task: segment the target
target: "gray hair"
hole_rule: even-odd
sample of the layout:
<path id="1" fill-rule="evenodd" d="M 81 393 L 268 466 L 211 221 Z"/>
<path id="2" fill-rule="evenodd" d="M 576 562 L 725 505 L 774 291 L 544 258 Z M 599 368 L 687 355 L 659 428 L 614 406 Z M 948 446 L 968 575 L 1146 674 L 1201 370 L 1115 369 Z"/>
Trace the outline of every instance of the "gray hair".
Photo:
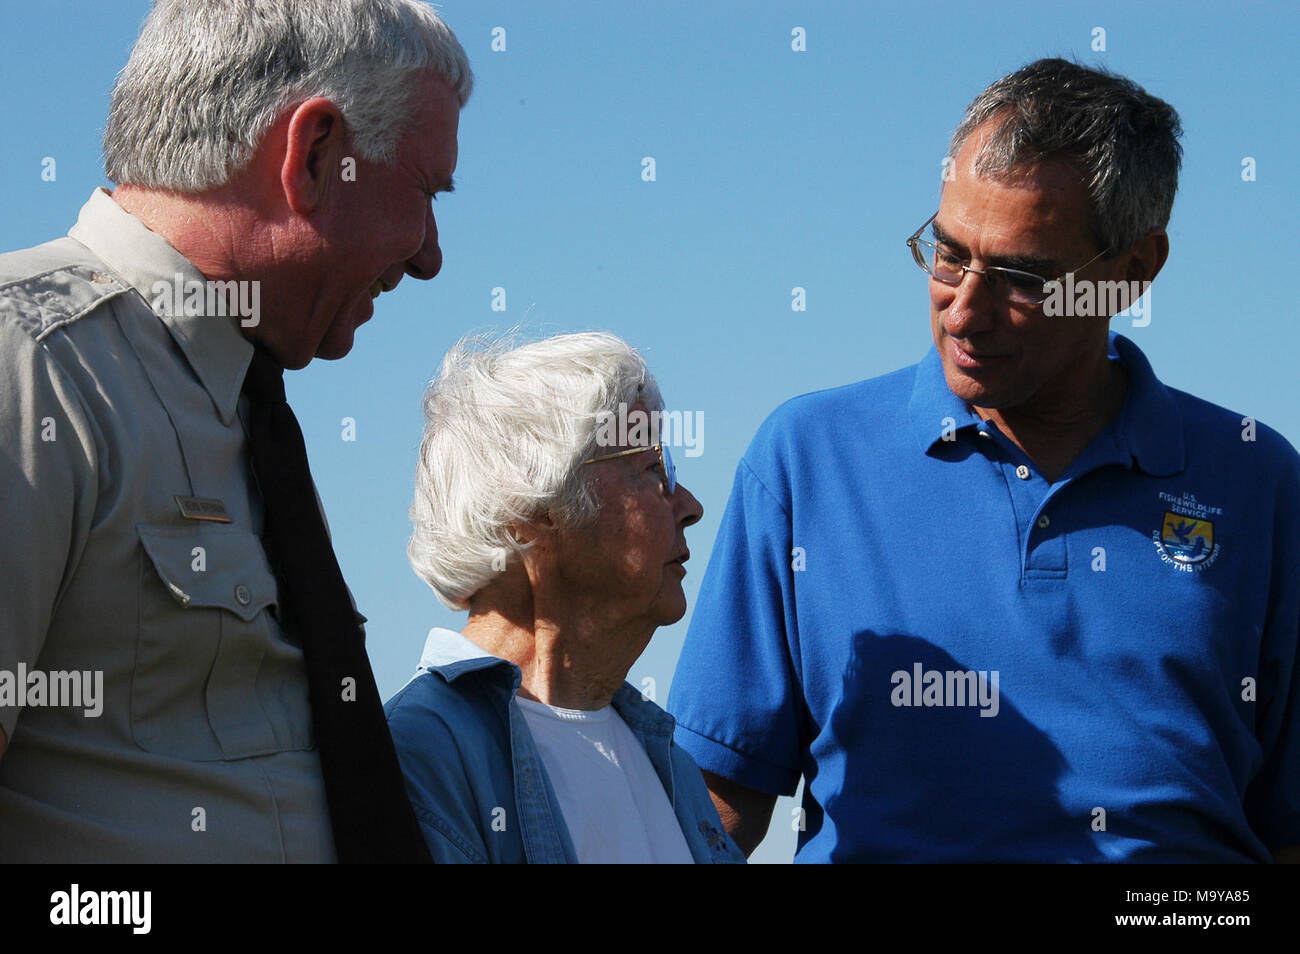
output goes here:
<path id="1" fill-rule="evenodd" d="M 649 412 L 663 410 L 659 388 L 638 352 L 620 338 L 603 332 L 561 335 L 519 346 L 507 339 L 464 338 L 449 351 L 424 397 L 425 427 L 419 453 L 411 518 L 415 527 L 407 550 L 411 566 L 449 609 L 466 609 L 470 598 L 524 548 L 511 528 L 551 512 L 562 527 L 582 527 L 599 516 L 599 502 L 582 463 L 596 451 L 601 423 L 640 400 Z"/>
<path id="2" fill-rule="evenodd" d="M 950 141 L 948 156 L 954 159 L 974 130 L 991 120 L 1000 120 L 975 160 L 975 172 L 980 175 L 1005 177 L 1047 158 L 1065 158 L 1079 169 L 1089 196 L 1093 216 L 1092 227 L 1098 244 L 1112 255 L 1125 251 L 1153 230 L 1167 226 L 1177 186 L 1182 151 L 1178 140 L 1182 131 L 1176 110 L 1128 79 L 1059 59 L 1041 59 L 993 83 L 971 103 Z"/>
<path id="3" fill-rule="evenodd" d="M 466 55 L 453 34 L 428 5 L 412 0 L 155 0 L 131 55 L 114 88 L 104 143 L 107 176 L 112 182 L 180 192 L 200 192 L 223 185 L 250 160 L 260 139 L 284 110 L 295 102 L 319 96 L 333 100 L 344 116 L 356 152 L 367 161 L 390 165 L 406 123 L 392 119 L 411 115 L 417 73 L 430 71 L 447 82 L 463 107 L 474 83 Z"/>

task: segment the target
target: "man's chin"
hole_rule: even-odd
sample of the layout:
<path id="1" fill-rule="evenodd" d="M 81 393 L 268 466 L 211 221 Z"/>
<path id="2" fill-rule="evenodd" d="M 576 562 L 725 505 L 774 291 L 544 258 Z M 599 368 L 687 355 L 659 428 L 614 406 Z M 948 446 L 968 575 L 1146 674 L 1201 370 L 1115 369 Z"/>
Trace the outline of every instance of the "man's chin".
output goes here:
<path id="1" fill-rule="evenodd" d="M 988 402 L 995 400 L 996 388 L 989 385 L 962 369 L 946 365 L 944 369 L 947 386 L 953 394 L 969 405 L 983 407 L 996 407 L 997 405 Z"/>
<path id="2" fill-rule="evenodd" d="M 671 625 L 679 621 L 685 616 L 687 608 L 687 600 L 683 589 L 679 586 L 677 592 L 664 608 L 658 625 L 662 626 Z"/>
<path id="3" fill-rule="evenodd" d="M 330 361 L 338 360 L 348 355 L 352 349 L 351 342 L 347 347 L 341 348 L 333 348 L 326 350 L 324 346 L 318 351 L 314 357 L 321 360 Z"/>
<path id="4" fill-rule="evenodd" d="M 315 357 L 326 360 L 338 360 L 348 355 L 354 347 L 356 326 L 351 326 L 345 330 L 334 328 L 321 342 L 316 352 Z"/>

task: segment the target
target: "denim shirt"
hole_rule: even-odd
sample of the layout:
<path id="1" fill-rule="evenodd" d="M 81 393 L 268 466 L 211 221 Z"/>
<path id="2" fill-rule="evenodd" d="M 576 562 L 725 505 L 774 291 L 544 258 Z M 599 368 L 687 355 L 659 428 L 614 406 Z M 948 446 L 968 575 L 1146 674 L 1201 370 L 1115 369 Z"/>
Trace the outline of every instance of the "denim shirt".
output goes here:
<path id="1" fill-rule="evenodd" d="M 578 859 L 557 799 L 535 743 L 515 698 L 522 679 L 518 666 L 493 656 L 455 631 L 435 628 L 429 634 L 420 665 L 412 679 L 384 707 L 413 808 L 436 863 L 576 863 Z M 612 706 L 641 743 L 663 785 L 695 863 L 744 863 L 746 859 L 724 830 L 698 768 L 690 756 L 673 742 L 674 719 L 626 682 L 613 695 Z"/>

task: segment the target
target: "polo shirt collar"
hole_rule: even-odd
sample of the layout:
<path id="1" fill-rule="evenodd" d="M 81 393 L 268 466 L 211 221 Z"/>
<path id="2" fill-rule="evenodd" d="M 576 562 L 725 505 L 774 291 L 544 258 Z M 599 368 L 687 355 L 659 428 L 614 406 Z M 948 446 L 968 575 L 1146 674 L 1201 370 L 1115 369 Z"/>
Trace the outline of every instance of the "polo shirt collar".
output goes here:
<path id="1" fill-rule="evenodd" d="M 948 388 L 941 359 L 936 348 L 932 346 L 922 361 L 917 365 L 913 388 L 908 407 L 908 415 L 914 433 L 922 450 L 926 452 L 947 433 L 959 432 L 970 427 L 978 427 L 982 422 L 978 415 Z"/>
<path id="2" fill-rule="evenodd" d="M 1134 342 L 1114 332 L 1110 332 L 1109 352 L 1111 357 L 1122 362 L 1129 375 L 1129 391 L 1123 408 L 1111 426 L 1117 445 L 1127 448 L 1137 466 L 1143 471 L 1153 476 L 1168 477 L 1182 472 L 1186 465 L 1182 415 L 1172 394 L 1155 376 L 1148 360 Z"/>
<path id="3" fill-rule="evenodd" d="M 136 291 L 152 309 L 155 282 L 165 282 L 171 288 L 180 274 L 182 282 L 206 282 L 205 276 L 161 236 L 147 228 L 142 222 L 121 208 L 104 188 L 97 188 L 80 212 L 78 221 L 67 234 L 84 246 Z M 247 369 L 254 350 L 236 325 L 237 318 L 184 314 L 159 316 L 214 403 L 224 424 L 232 423 Z"/>
<path id="4" fill-rule="evenodd" d="M 1185 468 L 1185 451 L 1181 413 L 1170 391 L 1156 378 L 1144 354 L 1129 339 L 1110 331 L 1109 352 L 1112 359 L 1121 361 L 1129 375 L 1129 390 L 1123 408 L 1107 429 L 1116 444 L 1139 469 L 1154 476 L 1172 476 Z M 940 356 L 932 346 L 924 359 L 918 364 L 908 408 L 910 424 L 922 450 L 928 452 L 948 432 L 959 432 L 983 424 L 978 415 L 948 388 Z"/>

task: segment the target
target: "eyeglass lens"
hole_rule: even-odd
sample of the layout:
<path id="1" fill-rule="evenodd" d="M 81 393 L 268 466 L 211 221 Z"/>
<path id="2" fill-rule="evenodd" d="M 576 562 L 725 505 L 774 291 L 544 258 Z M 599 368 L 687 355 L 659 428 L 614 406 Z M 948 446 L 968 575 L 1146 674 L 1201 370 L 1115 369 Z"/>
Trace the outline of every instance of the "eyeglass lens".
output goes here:
<path id="1" fill-rule="evenodd" d="M 666 487 L 668 495 L 672 495 L 675 491 L 677 485 L 675 467 L 667 445 L 660 445 L 660 453 L 666 480 Z"/>
<path id="2" fill-rule="evenodd" d="M 1033 302 L 1044 300 L 1048 293 L 1044 286 L 1046 280 L 1030 273 L 996 267 L 990 267 L 984 270 L 984 278 L 993 292 L 1005 295 L 1014 301 Z M 914 254 L 919 264 L 938 280 L 950 285 L 959 285 L 964 275 L 964 261 L 936 245 L 932 235 L 927 234 L 926 238 L 919 238 L 914 245 Z"/>

